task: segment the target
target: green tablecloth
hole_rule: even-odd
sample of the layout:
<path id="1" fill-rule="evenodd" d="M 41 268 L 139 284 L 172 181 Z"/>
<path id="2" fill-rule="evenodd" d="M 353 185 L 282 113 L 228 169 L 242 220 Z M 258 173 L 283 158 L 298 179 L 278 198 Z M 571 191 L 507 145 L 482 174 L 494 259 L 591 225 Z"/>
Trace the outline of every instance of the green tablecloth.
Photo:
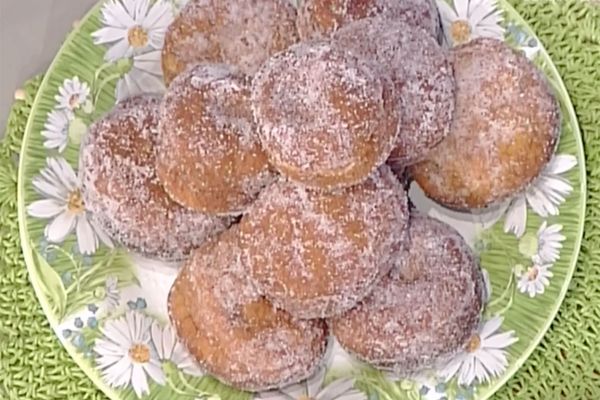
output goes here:
<path id="1" fill-rule="evenodd" d="M 584 241 L 578 265 L 568 295 L 556 319 L 540 345 L 521 369 L 495 397 L 499 399 L 553 399 L 584 400 L 600 399 L 600 0 L 571 0 L 510 0 L 534 28 L 555 62 L 571 95 L 581 125 L 587 158 L 588 191 L 588 203 Z M 0 400 L 53 399 L 105 399 L 62 348 L 47 322 L 30 285 L 21 252 L 16 211 L 16 163 L 25 126 L 40 78 L 25 83 L 25 99 L 16 101 L 10 116 L 5 139 L 0 148 Z"/>

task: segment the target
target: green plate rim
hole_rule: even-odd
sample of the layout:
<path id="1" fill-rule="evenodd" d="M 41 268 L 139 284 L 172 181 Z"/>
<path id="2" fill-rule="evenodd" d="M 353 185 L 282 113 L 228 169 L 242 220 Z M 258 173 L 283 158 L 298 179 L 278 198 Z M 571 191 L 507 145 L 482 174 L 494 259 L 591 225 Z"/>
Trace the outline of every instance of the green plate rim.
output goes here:
<path id="1" fill-rule="evenodd" d="M 508 1 L 504 0 L 499 0 L 504 10 L 509 13 L 512 18 L 520 23 L 531 35 L 537 39 L 540 44 L 540 50 L 547 59 L 551 60 L 550 68 L 558 79 L 559 89 L 566 94 L 565 99 L 569 115 L 569 119 L 573 121 L 574 134 L 578 147 L 577 153 L 578 161 L 583 159 L 584 165 L 579 168 L 581 197 L 580 202 L 580 213 L 579 230 L 575 242 L 575 249 L 571 255 L 570 265 L 568 269 L 559 295 L 557 301 L 543 327 L 533 339 L 529 345 L 518 359 L 514 360 L 500 378 L 488 389 L 488 393 L 481 400 L 487 400 L 492 396 L 514 376 L 539 345 L 543 338 L 554 321 L 565 298 L 571 283 L 578 261 L 584 234 L 586 216 L 587 196 L 587 186 L 586 161 L 584 147 L 579 122 L 577 118 L 571 98 L 562 78 L 552 58 L 539 38 L 524 19 Z"/>
<path id="2" fill-rule="evenodd" d="M 111 400 L 121 400 L 117 392 L 108 386 L 97 371 L 85 365 L 82 361 L 82 355 L 78 354 L 73 347 L 62 342 L 54 328 L 57 323 L 50 310 L 50 305 L 37 280 L 31 277 L 35 275 L 32 269 L 34 264 L 33 255 L 33 250 L 30 245 L 29 233 L 27 229 L 27 219 L 24 194 L 25 186 L 24 168 L 26 157 L 19 157 L 17 184 L 17 200 L 19 228 L 22 250 L 29 276 L 29 280 L 33 287 L 37 298 L 52 329 L 60 346 L 62 346 L 77 365 L 96 386 L 100 390 Z M 84 24 L 100 9 L 104 2 L 100 0 L 81 18 L 79 25 L 69 33 L 50 65 L 41 83 L 31 107 L 31 111 L 24 132 L 20 154 L 24 154 L 29 137 L 33 134 L 32 130 L 33 120 L 41 98 L 48 85 L 50 75 L 47 72 L 52 71 L 58 61 L 74 39 L 78 36 Z"/>
<path id="3" fill-rule="evenodd" d="M 510 378 L 514 376 L 540 343 L 555 319 L 569 289 L 578 261 L 585 228 L 585 221 L 587 201 L 587 177 L 585 165 L 586 160 L 580 126 L 574 108 L 570 95 L 556 66 L 543 44 L 527 22 L 506 0 L 498 0 L 503 10 L 510 14 L 511 18 L 520 23 L 530 35 L 536 38 L 540 44 L 540 52 L 551 61 L 549 67 L 556 77 L 559 89 L 567 96 L 563 96 L 568 110 L 569 117 L 577 145 L 577 154 L 578 162 L 583 161 L 584 165 L 578 167 L 580 183 L 580 216 L 577 236 L 574 241 L 575 245 L 562 287 L 556 302 L 542 328 L 519 357 L 510 364 L 500 379 L 486 389 L 486 394 L 479 399 L 486 400 L 495 394 Z M 54 329 L 57 322 L 50 311 L 50 305 L 37 280 L 31 277 L 35 275 L 32 270 L 34 264 L 33 253 L 27 228 L 27 218 L 24 200 L 25 183 L 24 168 L 26 157 L 19 157 L 17 192 L 18 220 L 22 250 L 31 282 L 39 302 L 59 343 L 68 353 L 78 366 L 106 396 L 112 400 L 121 400 L 117 392 L 108 386 L 102 379 L 98 371 L 82 363 L 82 356 L 71 346 L 62 342 Z M 80 24 L 69 33 L 46 71 L 52 71 L 56 64 L 73 40 L 80 32 L 82 27 L 103 5 L 105 1 L 99 1 L 80 19 Z M 31 108 L 31 112 L 26 125 L 22 142 L 21 155 L 25 151 L 29 136 L 33 134 L 32 130 L 33 119 L 41 98 L 48 85 L 50 75 L 46 74 L 40 85 Z"/>

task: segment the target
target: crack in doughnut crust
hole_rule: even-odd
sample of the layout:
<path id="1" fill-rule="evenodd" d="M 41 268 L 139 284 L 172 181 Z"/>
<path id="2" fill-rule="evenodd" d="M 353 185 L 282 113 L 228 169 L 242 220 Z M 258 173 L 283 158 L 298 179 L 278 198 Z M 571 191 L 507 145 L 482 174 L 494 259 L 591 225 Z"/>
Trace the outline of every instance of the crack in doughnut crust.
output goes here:
<path id="1" fill-rule="evenodd" d="M 194 248 L 201 244 L 208 238 L 224 230 L 230 223 L 229 219 L 214 217 L 184 208 L 170 199 L 157 177 L 155 166 L 155 149 L 158 138 L 158 114 L 160 99 L 153 96 L 143 96 L 129 99 L 117 105 L 113 111 L 91 126 L 82 144 L 80 162 L 83 185 L 83 196 L 86 209 L 92 213 L 93 221 L 101 227 L 114 239 L 126 247 L 149 257 L 170 261 L 183 259 Z"/>
<path id="2" fill-rule="evenodd" d="M 295 45 L 270 59 L 260 70 L 253 81 L 252 98 L 255 119 L 259 126 L 259 135 L 264 149 L 274 167 L 288 178 L 309 187 L 329 190 L 333 188 L 350 186 L 361 182 L 386 160 L 394 146 L 401 122 L 401 111 L 396 105 L 393 85 L 386 75 L 382 75 L 376 66 L 342 49 L 329 40 Z"/>
<path id="3" fill-rule="evenodd" d="M 341 46 L 354 52 L 362 57 L 373 61 L 387 73 L 391 73 L 392 82 L 395 86 L 398 107 L 404 110 L 404 117 L 396 145 L 388 161 L 396 165 L 409 165 L 424 159 L 430 150 L 441 142 L 449 133 L 454 110 L 455 84 L 451 62 L 439 44 L 425 31 L 417 27 L 380 18 L 367 18 L 344 27 L 335 33 L 333 37 Z"/>
<path id="4" fill-rule="evenodd" d="M 161 104 L 157 158 L 157 173 L 166 190 L 174 200 L 192 209 L 208 213 L 221 215 L 240 214 L 274 178 L 260 144 L 250 105 L 250 79 L 224 64 L 199 64 L 180 75 L 172 82 Z"/>
<path id="5" fill-rule="evenodd" d="M 243 390 L 258 391 L 281 387 L 307 378 L 319 367 L 327 347 L 328 329 L 324 320 L 296 320 L 284 311 L 275 309 L 271 304 L 257 293 L 247 278 L 247 267 L 241 262 L 238 231 L 234 228 L 223 234 L 220 239 L 211 241 L 195 252 L 178 276 L 169 295 L 169 314 L 178 334 L 204 370 L 223 382 Z"/>
<path id="6" fill-rule="evenodd" d="M 453 62 L 456 82 L 456 98 L 454 118 L 451 127 L 450 135 L 430 153 L 425 161 L 410 167 L 411 174 L 428 197 L 450 208 L 459 209 L 482 208 L 505 200 L 526 188 L 539 175 L 554 153 L 559 138 L 561 122 L 559 106 L 550 86 L 536 66 L 527 59 L 524 54 L 512 49 L 502 42 L 494 39 L 481 38 L 451 50 L 451 58 Z"/>
<path id="7" fill-rule="evenodd" d="M 328 37 L 337 30 L 354 22 L 362 19 L 379 16 L 389 20 L 424 29 L 431 36 L 441 43 L 442 36 L 441 23 L 438 10 L 434 0 L 304 0 L 298 10 L 297 25 L 299 34 L 302 40 L 307 40 Z"/>
<path id="8" fill-rule="evenodd" d="M 167 30 L 162 53 L 162 67 L 167 87 L 173 79 L 188 67 L 198 63 L 224 63 L 236 66 L 245 74 L 252 76 L 261 65 L 272 55 L 299 41 L 295 24 L 296 16 L 296 9 L 286 0 L 191 0 Z"/>
<path id="9" fill-rule="evenodd" d="M 372 175 L 365 183 L 349 188 L 328 193 L 314 192 L 282 180 L 267 188 L 243 218 L 240 225 L 243 254 L 250 269 L 250 275 L 258 289 L 277 306 L 300 318 L 330 317 L 350 309 L 360 300 L 366 296 L 381 277 L 388 273 L 392 265 L 390 261 L 403 246 L 408 218 L 407 196 L 400 183 L 386 165 Z"/>
<path id="10" fill-rule="evenodd" d="M 423 369 L 437 366 L 447 361 L 464 346 L 478 326 L 485 296 L 485 286 L 480 268 L 471 250 L 458 233 L 448 225 L 425 216 L 412 215 L 409 231 L 410 245 L 399 258 L 399 265 L 375 287 L 372 293 L 355 308 L 346 313 L 331 320 L 330 325 L 335 336 L 345 349 L 359 358 L 375 366 L 403 374 L 415 373 Z"/>

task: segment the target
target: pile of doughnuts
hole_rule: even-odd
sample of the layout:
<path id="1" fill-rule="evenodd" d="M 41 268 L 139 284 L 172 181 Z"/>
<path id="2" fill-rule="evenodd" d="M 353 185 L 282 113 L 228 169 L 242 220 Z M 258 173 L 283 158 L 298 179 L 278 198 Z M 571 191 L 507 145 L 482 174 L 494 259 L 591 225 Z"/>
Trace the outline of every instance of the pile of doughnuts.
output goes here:
<path id="1" fill-rule="evenodd" d="M 89 130 L 80 151 L 84 201 L 96 223 L 126 248 L 149 257 L 183 263 L 167 300 L 171 322 L 203 370 L 224 382 L 249 392 L 281 387 L 308 378 L 322 363 L 333 336 L 348 353 L 377 368 L 408 374 L 441 365 L 463 349 L 479 323 L 486 293 L 481 270 L 471 249 L 452 227 L 411 210 L 406 189 L 413 180 L 440 205 L 459 210 L 481 209 L 511 198 L 529 186 L 552 157 L 559 137 L 560 119 L 558 103 L 540 72 L 522 54 L 493 39 L 480 38 L 449 50 L 441 44 L 439 13 L 433 0 L 304 0 L 298 10 L 286 0 L 191 0 L 167 31 L 161 61 L 168 90 L 163 97 L 143 96 L 125 100 Z"/>

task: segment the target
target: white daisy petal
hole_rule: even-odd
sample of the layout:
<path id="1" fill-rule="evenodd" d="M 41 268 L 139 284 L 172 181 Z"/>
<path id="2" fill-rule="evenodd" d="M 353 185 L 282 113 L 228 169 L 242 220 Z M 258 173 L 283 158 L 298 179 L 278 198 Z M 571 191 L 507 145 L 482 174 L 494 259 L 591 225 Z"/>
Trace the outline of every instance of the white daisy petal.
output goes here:
<path id="1" fill-rule="evenodd" d="M 142 54 L 151 49 L 161 50 L 163 45 L 167 27 L 171 24 L 173 17 L 172 7 L 169 2 L 162 0 L 153 1 L 151 6 L 150 0 L 114 0 L 103 7 L 103 21 L 105 26 L 92 34 L 95 43 L 109 45 L 109 49 L 104 56 L 109 61 L 116 61 L 124 57 L 128 57 Z"/>
<path id="2" fill-rule="evenodd" d="M 108 368 L 104 369 L 103 374 L 108 383 L 115 387 L 122 387 L 126 385 L 129 379 L 131 372 L 131 365 L 125 357 L 122 357 L 118 362 L 112 365 Z"/>
<path id="3" fill-rule="evenodd" d="M 166 1 L 158 0 L 149 11 L 146 16 L 143 24 L 145 28 L 149 29 L 153 27 L 158 28 L 164 28 L 168 27 L 171 23 L 173 19 L 172 8 Z"/>
<path id="4" fill-rule="evenodd" d="M 151 338 L 157 352 L 158 358 L 162 360 L 165 359 L 169 359 L 165 355 L 165 351 L 162 344 L 162 334 L 163 336 L 162 330 L 160 326 L 156 321 L 151 326 L 150 331 L 151 329 Z"/>
<path id="5" fill-rule="evenodd" d="M 527 215 L 527 210 L 525 197 L 521 196 L 517 196 L 511 203 L 505 217 L 504 232 L 507 233 L 513 233 L 516 237 L 520 237 L 524 234 L 526 229 Z"/>
<path id="6" fill-rule="evenodd" d="M 101 242 L 105 245 L 110 248 L 114 248 L 114 244 L 112 240 L 101 227 L 97 224 L 91 219 L 90 219 L 88 215 L 88 220 L 92 226 L 93 229 L 96 234 Z"/>
<path id="7" fill-rule="evenodd" d="M 138 398 L 140 398 L 145 394 L 149 394 L 149 388 L 147 378 L 142 366 L 139 364 L 133 364 L 132 369 L 131 380 L 131 384 Z"/>
<path id="8" fill-rule="evenodd" d="M 105 60 L 113 62 L 125 57 L 129 54 L 129 43 L 125 38 L 112 45 L 105 55 Z"/>
<path id="9" fill-rule="evenodd" d="M 134 341 L 134 339 L 131 335 L 128 322 L 124 317 L 122 317 L 115 321 L 111 325 L 111 331 L 102 332 L 107 336 L 117 341 L 122 347 L 129 348 Z"/>
<path id="10" fill-rule="evenodd" d="M 485 361 L 486 366 L 488 365 L 491 367 L 497 366 L 496 370 L 501 370 L 507 366 L 508 362 L 506 356 L 506 352 L 500 349 L 486 349 L 484 357 L 481 359 Z"/>
<path id="11" fill-rule="evenodd" d="M 59 104 L 57 112 L 63 113 L 67 120 L 73 119 L 75 110 L 79 109 L 87 100 L 90 93 L 89 85 L 85 82 L 80 81 L 78 77 L 74 77 L 71 79 L 65 79 L 58 90 L 59 94 L 55 96 L 55 98 Z M 64 125 L 64 118 L 59 115 L 55 115 L 56 119 L 52 120 L 55 124 L 60 126 L 56 126 L 57 130 L 64 135 L 67 134 L 68 123 Z"/>
<path id="12" fill-rule="evenodd" d="M 154 75 L 158 77 L 162 76 L 161 57 L 161 51 L 154 51 L 134 57 L 134 67 L 144 72 Z"/>
<path id="13" fill-rule="evenodd" d="M 572 192 L 573 188 L 568 181 L 559 176 L 543 176 L 536 182 L 537 188 L 542 188 L 542 192 L 551 194 L 554 193 L 563 195 L 567 195 Z"/>
<path id="14" fill-rule="evenodd" d="M 444 378 L 446 382 L 448 381 L 457 374 L 464 360 L 461 356 L 460 354 L 459 356 L 457 356 L 443 368 L 440 372 L 440 376 Z"/>
<path id="15" fill-rule="evenodd" d="M 148 377 L 161 386 L 166 383 L 166 377 L 160 363 L 150 343 L 151 331 L 153 329 L 155 337 L 160 335 L 154 326 L 152 319 L 137 311 L 129 311 L 124 316 L 114 319 L 109 319 L 100 329 L 103 336 L 95 340 L 94 350 L 97 355 L 96 363 L 107 383 L 112 387 L 131 386 L 139 398 L 149 393 Z M 113 277 L 109 277 L 106 282 L 107 296 L 114 294 L 116 290 L 117 280 Z"/>
<path id="16" fill-rule="evenodd" d="M 503 317 L 497 316 L 492 318 L 484 323 L 482 328 L 480 331 L 480 337 L 484 340 L 494 333 L 496 331 L 499 329 L 503 322 Z"/>
<path id="17" fill-rule="evenodd" d="M 165 358 L 170 359 L 173 355 L 173 354 L 177 340 L 174 330 L 170 326 L 166 326 L 162 332 L 162 345 L 165 356 Z M 184 348 L 181 345 L 180 349 Z"/>
<path id="18" fill-rule="evenodd" d="M 564 173 L 574 168 L 577 164 L 577 158 L 574 156 L 565 154 L 555 155 L 554 157 L 546 169 L 544 173 L 551 175 L 559 175 Z"/>
<path id="19" fill-rule="evenodd" d="M 27 207 L 27 211 L 30 216 L 37 218 L 48 219 L 56 216 L 62 212 L 66 210 L 64 204 L 54 199 L 45 199 L 36 201 Z"/>
<path id="20" fill-rule="evenodd" d="M 564 202 L 566 198 L 573 190 L 572 185 L 563 177 L 560 174 L 567 172 L 577 165 L 577 160 L 574 156 L 568 155 L 556 155 L 544 170 L 541 175 L 528 189 L 526 193 L 527 200 L 532 209 L 540 216 L 545 217 L 552 215 L 558 215 L 559 211 L 558 207 Z"/>
<path id="21" fill-rule="evenodd" d="M 80 252 L 84 255 L 89 255 L 95 253 L 98 246 L 98 240 L 95 233 L 85 215 L 84 214 L 77 217 L 76 229 L 76 233 L 77 241 Z"/>
<path id="22" fill-rule="evenodd" d="M 107 3 L 103 8 L 103 13 L 104 21 L 107 25 L 112 26 L 119 27 L 127 29 L 135 24 L 134 19 L 129 15 L 127 11 L 123 6 L 121 2 L 117 0 L 113 0 Z"/>
<path id="23" fill-rule="evenodd" d="M 486 2 L 482 1 L 471 1 L 469 7 L 469 21 L 475 26 L 479 24 L 490 12 L 488 7 L 486 7 Z"/>
<path id="24" fill-rule="evenodd" d="M 498 376 L 504 372 L 508 364 L 506 357 L 505 349 L 517 341 L 514 331 L 506 332 L 499 332 L 503 319 L 502 317 L 497 316 L 481 324 L 478 334 L 472 337 L 464 350 L 455 356 L 443 369 L 438 372 L 439 376 L 447 381 L 457 374 L 459 385 L 470 385 L 476 380 L 480 383 L 488 382 L 493 377 Z"/>
<path id="25" fill-rule="evenodd" d="M 446 23 L 450 23 L 457 19 L 458 17 L 455 10 L 444 0 L 439 0 L 436 2 L 440 13 L 440 15 L 442 18 Z"/>
<path id="26" fill-rule="evenodd" d="M 454 0 L 454 7 L 459 18 L 467 20 L 468 18 L 468 12 L 469 0 Z"/>
<path id="27" fill-rule="evenodd" d="M 459 372 L 458 379 L 459 384 L 467 386 L 471 384 L 475 380 L 474 361 L 474 356 L 469 356 L 462 365 Z"/>
<path id="28" fill-rule="evenodd" d="M 547 223 L 545 220 L 538 230 L 537 234 L 538 244 L 538 251 L 534 258 L 535 258 L 536 263 L 543 264 L 550 264 L 556 262 L 560 257 L 560 250 L 563 246 L 562 241 L 566 240 L 566 237 L 560 233 L 563 228 L 561 224 L 555 224 L 549 227 L 548 228 Z"/>
<path id="29" fill-rule="evenodd" d="M 65 198 L 68 192 L 63 187 L 55 185 L 40 177 L 35 177 L 32 181 L 34 188 L 41 194 L 47 197 L 54 198 L 54 199 L 64 201 Z"/>
<path id="30" fill-rule="evenodd" d="M 323 384 L 325 379 L 326 373 L 326 368 L 320 368 L 311 378 L 307 380 L 306 385 L 306 390 L 307 396 L 313 398 L 317 396 L 319 389 Z"/>
<path id="31" fill-rule="evenodd" d="M 165 385 L 166 381 L 166 378 L 162 369 L 159 363 L 152 359 L 149 363 L 143 364 L 143 368 L 148 374 L 157 384 L 161 385 Z"/>
<path id="32" fill-rule="evenodd" d="M 286 398 L 289 400 L 289 398 L 295 399 L 299 398 L 303 396 L 308 396 L 308 392 L 307 390 L 306 383 L 300 383 L 298 384 L 290 385 L 283 388 L 280 391 L 284 396 Z M 321 386 L 317 386 L 317 390 Z"/>
<path id="33" fill-rule="evenodd" d="M 343 378 L 342 379 L 338 379 L 328 385 L 316 396 L 315 400 L 333 400 L 338 399 L 340 395 L 354 388 L 354 379 Z"/>
<path id="34" fill-rule="evenodd" d="M 46 161 L 51 170 L 65 187 L 70 191 L 78 188 L 79 184 L 78 180 L 73 169 L 64 158 L 50 158 Z"/>
<path id="35" fill-rule="evenodd" d="M 476 380 L 480 382 L 487 380 L 488 376 L 488 375 L 485 368 L 482 363 L 478 359 L 474 358 L 473 361 L 473 372 L 474 380 Z"/>
<path id="36" fill-rule="evenodd" d="M 101 29 L 93 33 L 92 32 L 92 36 L 95 44 L 103 44 L 115 42 L 121 40 L 125 40 L 127 36 L 127 30 L 111 26 L 106 27 Z"/>
<path id="37" fill-rule="evenodd" d="M 115 355 L 104 355 L 97 357 L 96 362 L 98 366 L 101 370 L 106 368 L 112 366 L 118 362 L 123 358 L 125 358 L 123 356 Z"/>
<path id="38" fill-rule="evenodd" d="M 526 195 L 527 200 L 534 212 L 544 218 L 550 215 L 558 215 L 558 209 L 544 194 L 544 193 L 534 186 L 532 186 L 527 190 Z"/>
<path id="39" fill-rule="evenodd" d="M 501 349 L 509 346 L 517 341 L 517 339 L 514 335 L 514 331 L 507 331 L 509 332 L 504 332 L 500 334 L 493 335 L 489 337 L 484 340 L 483 345 L 486 348 L 492 348 Z"/>
<path id="40" fill-rule="evenodd" d="M 45 235 L 48 241 L 54 243 L 62 243 L 67 236 L 72 232 L 75 226 L 76 220 L 75 214 L 65 211 L 60 214 L 51 222 L 46 226 L 45 231 Z"/>
<path id="41" fill-rule="evenodd" d="M 123 345 L 109 340 L 97 339 L 95 342 L 95 349 L 98 353 L 106 356 L 115 357 L 125 357 L 127 354 L 126 350 L 124 350 Z"/>

